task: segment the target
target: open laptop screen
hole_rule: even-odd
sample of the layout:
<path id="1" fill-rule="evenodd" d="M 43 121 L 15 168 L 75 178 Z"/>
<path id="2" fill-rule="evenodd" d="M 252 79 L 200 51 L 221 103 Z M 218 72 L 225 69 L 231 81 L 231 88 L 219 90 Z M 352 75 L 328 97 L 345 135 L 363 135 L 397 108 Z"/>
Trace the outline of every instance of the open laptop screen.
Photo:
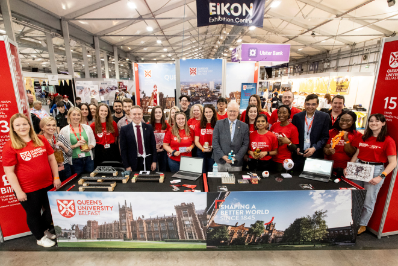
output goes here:
<path id="1" fill-rule="evenodd" d="M 331 174 L 333 163 L 333 161 L 329 160 L 307 158 L 305 162 L 304 168 L 303 171 L 305 172 L 309 172 L 322 175 L 330 176 Z"/>
<path id="2" fill-rule="evenodd" d="M 201 158 L 196 158 L 184 156 L 181 156 L 180 167 L 180 171 L 184 171 L 198 173 L 202 173 L 203 159 Z"/>

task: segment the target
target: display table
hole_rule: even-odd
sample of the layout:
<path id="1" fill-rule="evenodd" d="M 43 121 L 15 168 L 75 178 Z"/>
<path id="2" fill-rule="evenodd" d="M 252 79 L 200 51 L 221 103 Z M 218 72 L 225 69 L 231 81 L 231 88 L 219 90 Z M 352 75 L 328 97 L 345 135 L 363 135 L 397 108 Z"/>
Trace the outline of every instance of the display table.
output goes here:
<path id="1" fill-rule="evenodd" d="M 130 178 L 126 184 L 118 180 L 113 192 L 101 188 L 82 192 L 78 190 L 80 176 L 73 177 L 57 191 L 48 192 L 50 204 L 57 235 L 59 247 L 94 248 L 165 249 L 186 249 L 191 250 L 216 248 L 225 249 L 241 248 L 245 249 L 306 248 L 336 245 L 354 245 L 356 240 L 357 222 L 362 209 L 365 191 L 353 188 L 350 184 L 343 182 L 337 184 L 333 182 L 326 183 L 299 178 L 296 176 L 276 181 L 276 174 L 260 180 L 258 185 L 244 184 L 224 185 L 219 178 L 208 178 L 204 175 L 196 181 L 181 180 L 179 191 L 174 192 L 170 184 L 172 173 L 165 173 L 164 183 L 154 182 L 142 182 L 132 183 Z M 303 190 L 299 184 L 311 184 L 314 190 Z M 217 192 L 219 186 L 226 186 L 228 191 Z M 189 185 L 196 185 L 195 189 L 202 192 L 191 192 Z M 238 180 L 245 173 L 234 173 Z"/>

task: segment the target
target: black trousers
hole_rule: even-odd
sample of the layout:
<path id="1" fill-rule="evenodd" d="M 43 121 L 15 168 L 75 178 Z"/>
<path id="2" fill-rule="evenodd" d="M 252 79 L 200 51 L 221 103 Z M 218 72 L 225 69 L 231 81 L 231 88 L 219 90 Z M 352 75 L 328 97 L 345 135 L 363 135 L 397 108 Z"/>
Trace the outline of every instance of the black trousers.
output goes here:
<path id="1" fill-rule="evenodd" d="M 53 185 L 33 192 L 26 193 L 27 197 L 27 201 L 20 202 L 25 211 L 27 215 L 27 224 L 32 233 L 37 240 L 40 240 L 44 236 L 44 232 L 48 229 L 53 229 L 54 227 L 52 224 L 52 217 L 49 202 L 47 195 L 47 191 L 53 188 Z M 40 212 L 43 208 L 43 213 Z"/>
<path id="2" fill-rule="evenodd" d="M 262 160 L 250 159 L 249 163 L 248 161 L 249 169 L 251 171 L 270 171 L 271 169 L 271 160 Z"/>
<path id="3" fill-rule="evenodd" d="M 137 160 L 137 164 L 135 169 L 132 168 L 132 171 L 136 172 L 137 171 L 144 171 L 144 158 L 140 157 L 138 157 Z M 146 171 L 151 171 L 152 157 L 146 157 L 145 160 L 146 167 Z"/>
<path id="4" fill-rule="evenodd" d="M 94 163 L 95 167 L 101 165 L 103 161 L 117 161 L 121 162 L 121 157 L 118 149 L 118 145 L 116 143 L 112 143 L 111 145 L 110 143 L 110 147 L 105 149 L 104 145 L 98 144 L 95 147 L 94 159 Z"/>

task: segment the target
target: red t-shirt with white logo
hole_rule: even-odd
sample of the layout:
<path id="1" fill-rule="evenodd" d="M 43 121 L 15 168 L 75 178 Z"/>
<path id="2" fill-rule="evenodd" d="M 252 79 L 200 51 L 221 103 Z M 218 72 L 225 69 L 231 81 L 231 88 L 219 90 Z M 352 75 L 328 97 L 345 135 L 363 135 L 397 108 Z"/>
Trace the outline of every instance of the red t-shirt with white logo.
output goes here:
<path id="1" fill-rule="evenodd" d="M 115 121 L 112 121 L 112 124 L 114 129 L 114 133 L 107 133 L 106 128 L 106 122 L 101 123 L 102 128 L 103 132 L 101 133 L 97 133 L 95 129 L 95 122 L 90 125 L 94 133 L 95 139 L 96 139 L 96 143 L 102 145 L 115 143 L 116 136 L 117 138 L 119 134 L 117 124 Z"/>
<path id="2" fill-rule="evenodd" d="M 190 136 L 186 136 L 184 129 L 178 131 L 181 138 L 180 142 L 178 142 L 177 137 L 176 137 L 172 134 L 172 130 L 167 131 L 163 142 L 169 144 L 173 151 L 174 150 L 179 151 L 180 146 L 181 147 L 185 147 L 186 148 L 192 145 L 193 145 L 194 139 L 194 133 L 190 128 Z M 185 152 L 180 154 L 180 156 L 172 156 L 170 152 L 168 155 L 171 159 L 176 161 L 180 161 L 181 154 L 183 156 L 193 157 L 192 156 L 192 152 Z"/>
<path id="3" fill-rule="evenodd" d="M 250 134 L 254 132 L 255 130 L 254 124 L 249 124 L 249 132 Z"/>
<path id="4" fill-rule="evenodd" d="M 273 111 L 271 115 L 269 120 L 269 124 L 274 124 L 276 122 L 280 122 L 278 118 L 278 113 L 277 115 L 278 109 L 277 109 Z M 294 115 L 301 112 L 298 108 L 294 107 L 292 107 L 291 110 L 291 114 L 289 120 L 290 124 L 291 123 Z"/>
<path id="5" fill-rule="evenodd" d="M 246 112 L 246 110 L 244 110 L 241 115 L 240 120 L 240 121 L 245 122 Z M 259 113 L 261 114 L 265 114 L 267 118 L 268 124 L 270 120 L 270 115 L 267 113 L 269 112 L 263 111 Z"/>
<path id="6" fill-rule="evenodd" d="M 211 123 L 207 123 L 206 128 L 204 128 L 196 127 L 195 132 L 195 136 L 199 136 L 199 141 L 202 146 L 204 146 L 204 143 L 208 141 L 209 147 L 212 146 L 213 130 L 215 129 L 211 127 Z"/>
<path id="7" fill-rule="evenodd" d="M 265 134 L 262 135 L 257 132 L 259 131 L 254 131 L 254 132 L 250 134 L 250 139 L 249 150 L 254 152 L 258 147 L 262 151 L 260 152 L 266 151 L 271 152 L 269 151 L 273 151 L 278 148 L 278 141 L 276 137 L 273 133 L 269 131 Z M 267 155 L 260 159 L 261 160 L 270 160 L 273 156 Z M 248 158 L 253 158 L 250 154 Z"/>
<path id="8" fill-rule="evenodd" d="M 190 119 L 189 119 L 187 123 L 190 128 L 192 129 L 194 134 L 195 134 L 195 129 L 198 127 L 200 127 L 200 120 L 194 119 L 196 118 L 192 118 Z"/>
<path id="9" fill-rule="evenodd" d="M 11 140 L 4 145 L 2 155 L 3 159 L 2 166 L 15 166 L 14 172 L 23 191 L 23 192 L 28 193 L 36 191 L 49 186 L 53 184 L 53 178 L 51 168 L 47 157 L 55 152 L 44 136 L 38 135 L 44 145 L 44 146 L 35 147 L 32 141 L 28 142 L 26 146 L 20 150 L 12 148 Z"/>
<path id="10" fill-rule="evenodd" d="M 170 126 L 167 122 L 166 125 L 166 129 L 163 130 L 162 128 L 162 124 L 160 123 L 155 123 L 154 133 L 156 142 L 156 145 L 163 145 L 163 142 L 166 132 L 170 130 L 171 127 Z"/>
<path id="11" fill-rule="evenodd" d="M 344 151 L 344 135 L 336 145 L 334 149 L 335 149 L 335 154 L 331 155 L 325 155 L 325 159 L 331 160 L 335 161 L 334 162 L 333 168 L 343 168 L 343 169 L 347 167 L 347 163 L 350 162 L 350 161 L 352 157 L 348 156 Z M 362 138 L 362 133 L 361 133 L 357 131 L 352 131 L 354 132 L 349 132 L 347 136 L 350 142 L 351 143 L 358 138 Z M 329 138 L 327 144 L 333 145 L 332 139 L 339 133 L 339 130 L 335 129 L 331 129 L 330 131 L 329 129 Z"/>
<path id="12" fill-rule="evenodd" d="M 227 112 L 223 115 L 219 115 L 217 112 L 217 116 L 218 120 L 220 120 L 224 119 L 228 117 Z"/>
<path id="13" fill-rule="evenodd" d="M 372 136 L 365 141 L 361 138 L 355 139 L 351 144 L 355 147 L 359 149 L 358 158 L 359 159 L 366 162 L 375 162 L 388 163 L 388 156 L 396 155 L 396 144 L 394 140 L 390 136 L 386 136 L 385 141 L 381 142 L 376 141 L 376 137 Z"/>
<path id="14" fill-rule="evenodd" d="M 293 144 L 299 144 L 299 136 L 297 128 L 291 123 L 290 123 L 286 126 L 281 126 L 279 121 L 272 126 L 271 130 L 273 134 L 277 137 L 285 135 Z M 292 158 L 292 154 L 290 150 L 288 148 L 288 144 L 285 144 L 278 147 L 278 154 L 275 156 L 273 156 L 273 161 L 280 163 L 282 163 L 286 159 L 290 159 Z"/>

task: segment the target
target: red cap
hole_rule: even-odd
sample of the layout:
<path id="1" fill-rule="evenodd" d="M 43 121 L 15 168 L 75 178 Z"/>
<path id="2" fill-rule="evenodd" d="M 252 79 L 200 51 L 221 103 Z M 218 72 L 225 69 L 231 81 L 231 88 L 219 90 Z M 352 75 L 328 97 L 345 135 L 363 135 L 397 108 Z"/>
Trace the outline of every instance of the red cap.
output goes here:
<path id="1" fill-rule="evenodd" d="M 64 95 L 63 98 L 70 98 L 66 95 Z"/>
<path id="2" fill-rule="evenodd" d="M 56 93 L 54 95 L 55 97 L 59 95 L 60 94 Z"/>

